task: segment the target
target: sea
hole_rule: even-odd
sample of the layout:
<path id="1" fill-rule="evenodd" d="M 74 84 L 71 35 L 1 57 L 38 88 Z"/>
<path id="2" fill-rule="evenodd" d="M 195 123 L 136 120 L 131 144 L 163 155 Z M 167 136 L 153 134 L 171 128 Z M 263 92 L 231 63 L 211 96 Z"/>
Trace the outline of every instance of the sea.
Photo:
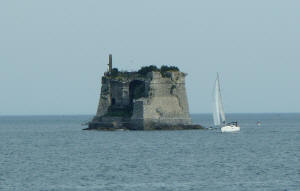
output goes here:
<path id="1" fill-rule="evenodd" d="M 218 130 L 191 130 L 157 131 L 83 131 L 83 124 L 93 117 L 88 115 L 74 116 L 0 116 L 0 190 L 50 191 L 63 190 L 138 191 L 172 191 L 201 190 L 256 191 L 293 191 L 300 190 L 300 113 L 286 114 L 275 113 L 277 114 L 227 114 L 228 121 L 238 121 L 242 131 L 235 133 L 222 133 Z M 193 123 L 198 123 L 207 127 L 212 126 L 212 116 L 208 114 L 192 114 Z M 259 120 L 261 125 L 256 125 Z"/>

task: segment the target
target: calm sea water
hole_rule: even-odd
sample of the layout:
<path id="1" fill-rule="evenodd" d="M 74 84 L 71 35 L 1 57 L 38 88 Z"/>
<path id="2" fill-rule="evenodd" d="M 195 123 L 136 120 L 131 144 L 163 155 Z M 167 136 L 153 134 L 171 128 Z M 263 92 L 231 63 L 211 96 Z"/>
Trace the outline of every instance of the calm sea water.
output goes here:
<path id="1" fill-rule="evenodd" d="M 227 118 L 238 120 L 241 126 L 241 132 L 224 134 L 214 130 L 158 131 L 120 131 L 114 132 L 82 131 L 81 123 L 89 120 L 92 116 L 42 116 L 20 117 L 0 117 L 0 190 L 109 190 L 147 191 L 222 190 L 292 190 L 300 190 L 300 114 L 229 114 Z M 211 125 L 211 115 L 192 115 L 193 121 L 207 126 Z M 255 125 L 259 119 L 262 123 L 261 128 Z"/>

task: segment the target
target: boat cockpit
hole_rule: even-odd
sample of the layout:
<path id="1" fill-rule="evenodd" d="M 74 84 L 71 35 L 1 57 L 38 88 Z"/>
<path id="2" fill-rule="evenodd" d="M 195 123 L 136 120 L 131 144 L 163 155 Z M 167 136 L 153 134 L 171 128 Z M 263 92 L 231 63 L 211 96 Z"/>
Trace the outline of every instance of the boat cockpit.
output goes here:
<path id="1" fill-rule="evenodd" d="M 238 123 L 236 122 L 231 122 L 226 124 L 228 125 L 226 126 L 238 126 Z"/>

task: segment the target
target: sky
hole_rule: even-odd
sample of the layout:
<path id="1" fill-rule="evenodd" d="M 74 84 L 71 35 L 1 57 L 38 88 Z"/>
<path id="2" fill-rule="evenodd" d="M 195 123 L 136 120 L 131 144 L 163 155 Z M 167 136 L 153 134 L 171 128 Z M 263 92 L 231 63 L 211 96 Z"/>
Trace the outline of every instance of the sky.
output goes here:
<path id="1" fill-rule="evenodd" d="M 300 80 L 300 0 L 253 0 L 249 1 L 239 0 L 187 0 L 147 0 L 54 0 L 48 1 L 34 0 L 0 1 L 0 115 L 54 115 L 95 114 L 99 99 L 102 75 L 107 70 L 108 54 L 113 54 L 113 66 L 123 70 L 133 71 L 147 65 L 175 65 L 188 74 L 186 78 L 186 85 L 190 110 L 191 113 L 212 113 L 212 93 L 217 71 L 220 75 L 222 96 L 226 113 L 300 112 L 299 100 L 300 96 L 299 84 Z"/>

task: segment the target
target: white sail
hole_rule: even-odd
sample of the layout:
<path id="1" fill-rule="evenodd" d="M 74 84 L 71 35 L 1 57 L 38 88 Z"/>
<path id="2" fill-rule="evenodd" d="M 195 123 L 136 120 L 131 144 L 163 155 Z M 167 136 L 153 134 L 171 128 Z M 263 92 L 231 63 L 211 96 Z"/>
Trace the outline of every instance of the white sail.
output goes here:
<path id="1" fill-rule="evenodd" d="M 223 107 L 221 94 L 220 90 L 220 86 L 219 77 L 217 74 L 216 84 L 215 82 L 214 97 L 214 110 L 213 114 L 214 124 L 216 126 L 220 126 L 220 125 L 225 123 L 226 121 L 225 115 Z"/>

